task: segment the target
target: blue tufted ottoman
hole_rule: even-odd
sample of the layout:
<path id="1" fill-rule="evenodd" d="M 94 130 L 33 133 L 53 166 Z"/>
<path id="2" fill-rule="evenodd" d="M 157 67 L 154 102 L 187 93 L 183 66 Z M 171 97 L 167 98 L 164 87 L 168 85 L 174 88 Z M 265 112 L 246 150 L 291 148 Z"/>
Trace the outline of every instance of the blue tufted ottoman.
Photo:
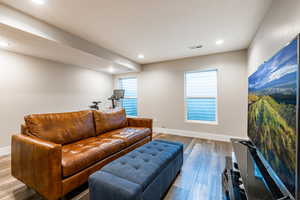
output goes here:
<path id="1" fill-rule="evenodd" d="M 90 200 L 158 200 L 162 198 L 180 170 L 183 163 L 183 144 L 167 141 L 159 140 L 155 140 L 140 147 L 108 164 L 100 170 L 91 175 L 89 178 Z"/>

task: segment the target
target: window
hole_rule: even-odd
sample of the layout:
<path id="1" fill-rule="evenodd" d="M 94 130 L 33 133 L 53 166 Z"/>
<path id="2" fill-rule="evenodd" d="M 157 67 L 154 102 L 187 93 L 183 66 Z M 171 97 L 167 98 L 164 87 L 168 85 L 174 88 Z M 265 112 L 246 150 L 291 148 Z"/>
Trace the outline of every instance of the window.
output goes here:
<path id="1" fill-rule="evenodd" d="M 217 123 L 217 70 L 209 70 L 205 71 L 201 71 L 185 72 L 185 92 L 186 120 L 191 121 L 209 123 Z"/>
<path id="2" fill-rule="evenodd" d="M 121 105 L 126 111 L 127 115 L 132 116 L 137 116 L 137 79 L 135 78 L 120 78 L 119 81 L 119 88 L 125 90 L 124 99 L 121 100 Z"/>

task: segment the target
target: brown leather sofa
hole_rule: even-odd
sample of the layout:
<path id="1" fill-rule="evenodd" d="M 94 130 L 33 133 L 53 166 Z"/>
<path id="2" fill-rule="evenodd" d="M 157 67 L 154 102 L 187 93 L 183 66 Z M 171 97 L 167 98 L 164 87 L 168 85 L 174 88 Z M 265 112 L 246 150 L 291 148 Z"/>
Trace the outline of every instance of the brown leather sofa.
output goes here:
<path id="1" fill-rule="evenodd" d="M 58 199 L 87 181 L 90 174 L 98 170 L 106 164 L 142 145 L 152 140 L 152 120 L 139 118 L 126 118 L 126 112 L 122 109 L 109 112 L 89 111 L 83 111 L 67 113 L 47 114 L 38 114 L 30 115 L 25 117 L 25 125 L 22 125 L 21 134 L 12 136 L 12 158 L 11 163 L 12 171 L 12 175 L 43 196 L 48 199 Z"/>

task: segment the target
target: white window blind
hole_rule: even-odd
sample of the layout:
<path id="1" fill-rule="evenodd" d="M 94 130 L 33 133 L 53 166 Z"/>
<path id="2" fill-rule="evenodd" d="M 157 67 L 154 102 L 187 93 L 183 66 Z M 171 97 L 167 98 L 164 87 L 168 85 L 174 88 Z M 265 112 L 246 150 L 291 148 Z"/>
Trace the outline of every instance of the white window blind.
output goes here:
<path id="1" fill-rule="evenodd" d="M 137 116 L 137 78 L 120 78 L 119 81 L 119 88 L 125 90 L 124 99 L 121 100 L 121 104 L 122 106 L 126 111 L 127 115 L 132 116 Z"/>
<path id="2" fill-rule="evenodd" d="M 185 72 L 185 93 L 186 115 L 186 119 L 190 121 L 216 122 L 217 122 L 217 70 L 210 70 L 206 71 L 201 71 Z"/>

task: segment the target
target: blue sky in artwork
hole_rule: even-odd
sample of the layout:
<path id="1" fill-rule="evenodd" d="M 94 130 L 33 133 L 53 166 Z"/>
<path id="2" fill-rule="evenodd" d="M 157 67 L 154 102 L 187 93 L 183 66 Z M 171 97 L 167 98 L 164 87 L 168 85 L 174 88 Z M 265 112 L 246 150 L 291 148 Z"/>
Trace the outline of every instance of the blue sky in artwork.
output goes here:
<path id="1" fill-rule="evenodd" d="M 281 88 L 292 88 L 290 87 L 296 88 L 297 84 L 296 82 L 297 78 L 298 65 L 297 56 L 297 38 L 290 43 L 290 44 L 285 47 L 274 56 L 266 62 L 261 65 L 256 72 L 255 72 L 248 78 L 249 84 L 249 92 L 253 92 L 261 90 L 268 88 L 280 87 Z"/>

